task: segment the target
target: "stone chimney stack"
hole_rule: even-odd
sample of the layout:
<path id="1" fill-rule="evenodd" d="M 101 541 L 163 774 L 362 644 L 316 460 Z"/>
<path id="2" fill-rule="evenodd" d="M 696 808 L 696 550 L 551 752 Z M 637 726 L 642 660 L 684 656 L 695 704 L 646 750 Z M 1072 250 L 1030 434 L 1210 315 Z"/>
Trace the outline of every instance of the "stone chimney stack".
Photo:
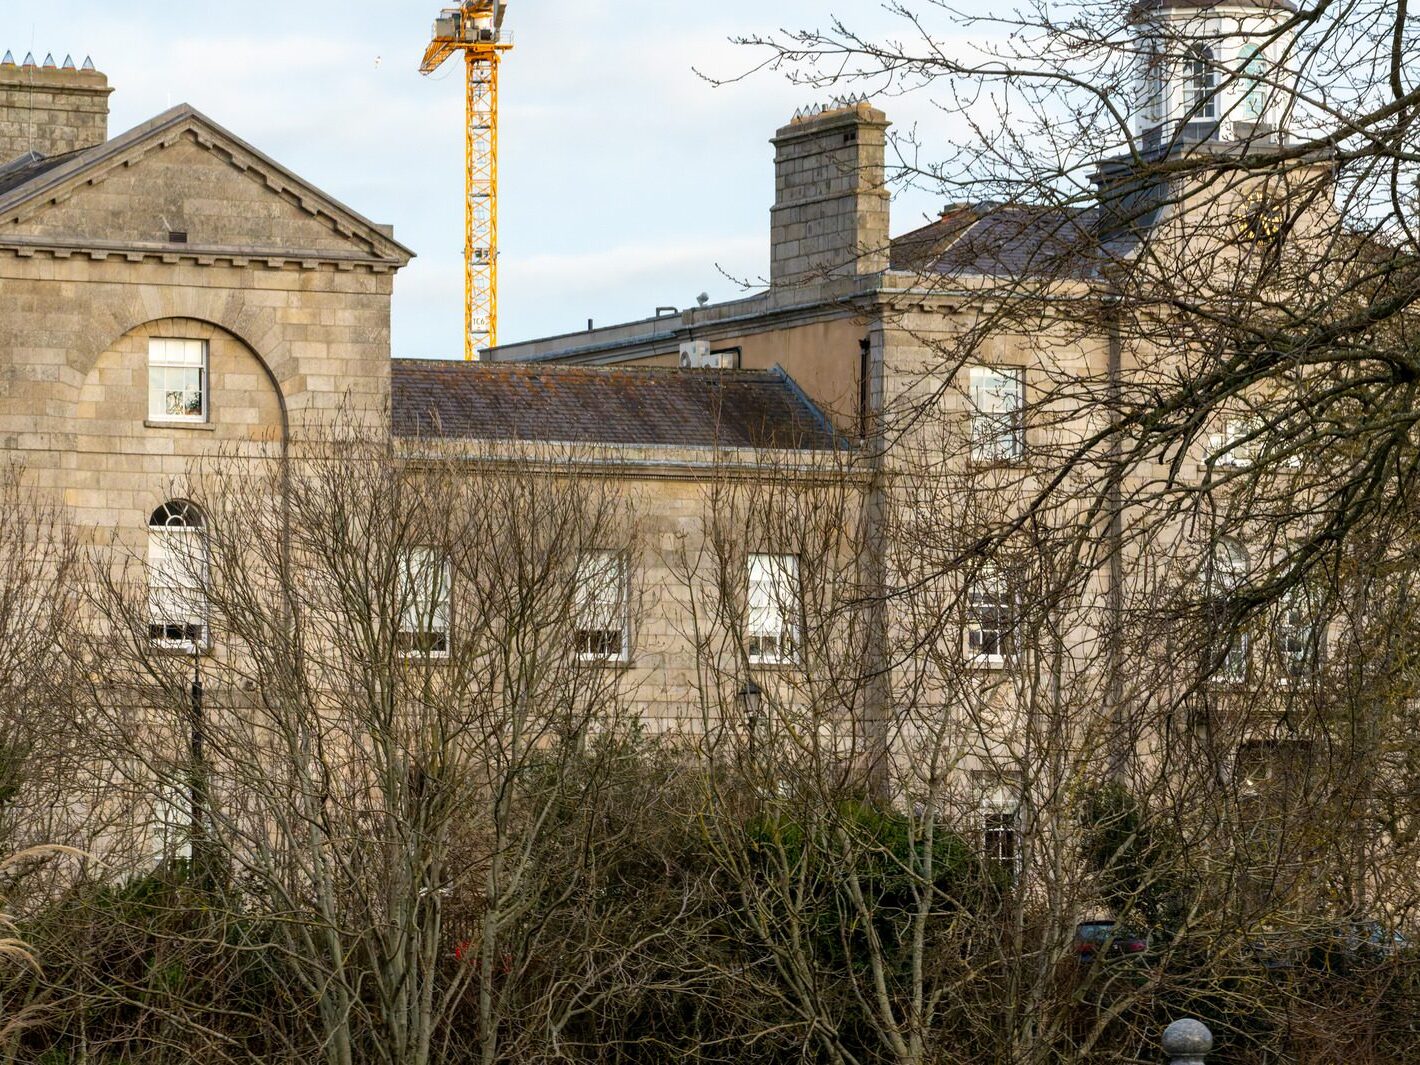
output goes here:
<path id="1" fill-rule="evenodd" d="M 826 279 L 868 275 L 888 269 L 890 195 L 885 184 L 885 133 L 890 124 L 883 112 L 862 101 L 836 104 L 822 110 L 799 115 L 778 131 L 772 142 L 775 147 L 776 197 L 771 219 L 771 285 L 776 288 Z"/>
<path id="2" fill-rule="evenodd" d="M 49 56 L 41 66 L 30 56 L 19 66 L 8 51 L 0 63 L 0 167 L 32 151 L 46 158 L 102 144 L 107 140 L 108 98 L 111 91 L 106 76 L 96 70 L 88 59 L 80 69 L 67 57 L 61 67 Z"/>

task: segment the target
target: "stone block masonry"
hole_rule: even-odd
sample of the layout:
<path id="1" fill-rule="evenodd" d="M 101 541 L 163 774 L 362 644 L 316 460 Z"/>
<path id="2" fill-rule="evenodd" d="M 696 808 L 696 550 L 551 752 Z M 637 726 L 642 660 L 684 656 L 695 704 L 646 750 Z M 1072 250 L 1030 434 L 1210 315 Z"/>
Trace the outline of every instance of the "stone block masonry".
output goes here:
<path id="1" fill-rule="evenodd" d="M 885 184 L 885 140 L 889 124 L 884 113 L 861 101 L 798 117 L 775 134 L 776 195 L 771 224 L 771 286 L 780 287 L 879 273 L 888 266 L 890 196 Z"/>
<path id="2" fill-rule="evenodd" d="M 0 62 L 0 167 L 32 152 L 51 157 L 102 144 L 107 140 L 110 89 L 106 75 L 92 69 L 54 68 Z"/>

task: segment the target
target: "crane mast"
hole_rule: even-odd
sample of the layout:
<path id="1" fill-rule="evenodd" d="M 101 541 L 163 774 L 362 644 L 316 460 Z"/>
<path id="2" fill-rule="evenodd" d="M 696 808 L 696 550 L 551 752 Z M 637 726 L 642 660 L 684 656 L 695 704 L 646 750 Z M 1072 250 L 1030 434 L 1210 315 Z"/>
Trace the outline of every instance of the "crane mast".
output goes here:
<path id="1" fill-rule="evenodd" d="M 454 53 L 464 52 L 466 70 L 465 299 L 465 359 L 476 362 L 480 351 L 497 343 L 498 212 L 497 207 L 498 163 L 498 82 L 501 55 L 512 47 L 512 35 L 501 28 L 507 6 L 503 0 L 465 0 L 458 6 L 443 9 L 438 16 L 420 70 L 427 75 L 440 68 Z"/>

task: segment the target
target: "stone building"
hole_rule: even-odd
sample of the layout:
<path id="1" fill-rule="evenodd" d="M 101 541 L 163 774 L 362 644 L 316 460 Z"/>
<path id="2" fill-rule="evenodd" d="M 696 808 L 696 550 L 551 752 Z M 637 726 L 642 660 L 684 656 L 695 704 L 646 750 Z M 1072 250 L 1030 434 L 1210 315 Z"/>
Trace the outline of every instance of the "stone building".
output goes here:
<path id="1" fill-rule="evenodd" d="M 926 742 L 894 716 L 896 685 L 965 692 L 984 727 L 961 765 L 977 773 L 998 752 L 1013 761 L 1012 683 L 1005 656 L 1010 596 L 977 573 L 972 590 L 926 609 L 956 611 L 930 668 L 886 659 L 902 620 L 884 605 L 883 588 L 911 586 L 918 546 L 890 539 L 917 521 L 954 523 L 913 494 L 916 474 L 945 454 L 946 479 L 1034 483 L 1043 457 L 1083 431 L 1068 415 L 1050 423 L 1026 419 L 1050 380 L 1109 381 L 1120 352 L 1104 321 L 1013 325 L 983 333 L 969 363 L 942 358 L 980 320 L 981 296 L 1002 279 L 1038 278 L 1079 294 L 1098 294 L 1098 280 L 1079 249 L 1129 237 L 1085 213 L 952 205 L 934 223 L 893 238 L 885 173 L 886 114 L 861 100 L 803 112 L 776 132 L 768 288 L 749 297 L 629 323 L 495 347 L 480 365 L 390 359 L 389 314 L 394 275 L 412 256 L 387 227 L 363 218 L 186 105 L 109 140 L 106 78 L 96 70 L 0 65 L 0 437 L 35 484 L 58 495 L 89 539 L 116 537 L 136 555 L 153 554 L 154 530 L 189 522 L 171 488 L 195 460 L 220 454 L 299 455 L 303 441 L 337 411 L 360 411 L 373 437 L 389 433 L 411 457 L 432 446 L 479 463 L 562 456 L 635 494 L 642 519 L 639 550 L 620 560 L 618 621 L 587 629 L 579 655 L 623 672 L 631 698 L 647 719 L 670 726 L 693 720 L 706 692 L 705 650 L 694 642 L 673 558 L 689 544 L 704 547 L 718 486 L 848 485 L 838 522 L 862 534 L 851 570 L 860 602 L 875 604 L 846 628 L 854 645 L 817 649 L 830 680 L 836 661 L 852 659 L 853 758 Z M 802 668 L 801 647 L 813 638 L 781 600 L 819 560 L 790 545 L 796 529 L 750 531 L 737 559 L 748 629 L 709 657 L 716 701 L 725 706 L 749 691 L 816 706 L 830 698 Z M 1225 152 L 1282 119 L 1263 108 L 1249 125 L 1184 129 L 1179 142 Z M 1098 621 L 1072 622 L 1085 687 L 1101 683 Z M 208 643 L 201 618 L 154 616 L 154 640 Z M 1097 610 L 1122 593 L 1119 572 L 1101 564 L 1082 596 Z M 1183 103 L 1165 93 L 1140 121 L 1165 131 Z M 1012 809 L 1007 780 L 984 781 L 989 802 Z M 1099 181 L 1136 197 L 1129 176 L 1102 166 Z M 1103 700 L 1115 713 L 1126 699 L 1108 679 Z"/>
<path id="2" fill-rule="evenodd" d="M 4 356 L 0 435 L 34 482 L 57 493 L 89 538 L 114 532 L 140 553 L 149 520 L 192 460 L 221 452 L 277 453 L 299 443 L 303 425 L 352 398 L 357 409 L 381 412 L 388 402 L 389 310 L 394 274 L 413 256 L 392 234 L 304 181 L 188 105 L 178 106 L 117 137 L 107 136 L 108 80 L 94 69 L 9 64 L 0 66 L 0 346 Z"/>
<path id="3" fill-rule="evenodd" d="M 1221 601 L 1251 564 L 1242 532 L 1196 531 L 1144 504 L 1099 527 L 1073 605 L 1051 612 L 1061 651 L 1022 670 L 1009 644 L 1024 640 L 1013 585 L 1044 581 L 1076 515 L 1055 508 L 1013 576 L 981 563 L 971 537 L 1027 501 L 1060 474 L 1080 479 L 1059 492 L 1084 512 L 1092 505 L 1088 483 L 1111 459 L 1073 457 L 1129 374 L 1163 373 L 1190 334 L 1190 324 L 1136 291 L 1134 332 L 1121 337 L 1114 306 L 1136 250 L 1147 243 L 1150 260 L 1136 276 L 1162 294 L 1175 276 L 1200 300 L 1232 298 L 1249 261 L 1269 261 L 1285 215 L 1291 247 L 1322 259 L 1339 227 L 1329 192 L 1334 175 L 1321 159 L 1219 182 L 1235 158 L 1286 143 L 1290 107 L 1284 71 L 1286 4 L 1164 3 L 1142 7 L 1141 29 L 1184 51 L 1174 58 L 1141 47 L 1141 101 L 1132 124 L 1148 155 L 1099 161 L 1092 191 L 1065 205 L 951 204 L 929 225 L 894 236 L 885 173 L 886 113 L 859 99 L 806 110 L 775 132 L 768 285 L 762 293 L 631 322 L 499 346 L 486 353 L 491 363 L 528 367 L 702 368 L 729 376 L 777 369 L 789 375 L 837 430 L 876 526 L 867 532 L 883 607 L 865 638 L 882 642 L 883 654 L 866 653 L 859 679 L 868 748 L 892 752 L 901 790 L 924 792 L 942 764 L 921 756 L 952 734 L 953 772 L 971 783 L 988 821 L 1016 807 L 1015 790 L 1028 763 L 1023 720 L 1042 706 L 1038 682 L 1049 673 L 1055 701 L 1077 708 L 1061 747 L 1103 751 L 1101 773 L 1114 772 L 1156 743 L 1151 716 L 1178 663 L 1150 657 L 1167 641 L 1109 631 L 1125 600 L 1164 596 Z M 1213 671 L 1198 690 L 1223 748 L 1234 747 L 1240 764 L 1277 728 L 1276 705 L 1315 664 L 1316 627 L 1284 610 L 1259 633 L 1187 635 L 1189 651 Z M 1133 465 L 1116 498 L 1147 498 L 1151 483 L 1207 484 L 1218 469 L 1245 468 L 1245 413 L 1208 426 L 1186 453 Z M 1124 526 L 1158 528 L 1152 561 L 1125 543 Z M 737 668 L 760 681 L 781 679 L 751 662 Z M 1182 160 L 1193 177 L 1169 177 L 1168 166 Z M 1219 707 L 1239 707 L 1231 733 Z"/>

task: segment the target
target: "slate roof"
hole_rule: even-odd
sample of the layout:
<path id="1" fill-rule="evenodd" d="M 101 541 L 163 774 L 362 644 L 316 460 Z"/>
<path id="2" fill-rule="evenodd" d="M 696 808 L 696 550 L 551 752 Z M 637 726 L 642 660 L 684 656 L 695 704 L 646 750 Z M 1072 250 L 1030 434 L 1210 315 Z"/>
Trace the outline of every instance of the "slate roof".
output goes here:
<path id="1" fill-rule="evenodd" d="M 61 165 L 77 153 L 67 153 L 51 157 L 47 157 L 32 151 L 5 163 L 0 168 L 0 199 L 12 190 L 20 187 L 44 173 Z"/>
<path id="2" fill-rule="evenodd" d="M 840 441 L 825 417 L 782 371 L 681 370 L 677 368 L 561 366 L 397 359 L 392 361 L 392 424 L 396 437 L 533 441 L 607 445 L 801 449 L 833 449 Z"/>
<path id="3" fill-rule="evenodd" d="M 1075 208 L 1037 208 L 986 203 L 949 206 L 938 220 L 892 240 L 890 262 L 893 269 L 952 275 L 970 274 L 1003 277 L 1090 277 L 1101 258 L 1096 231 L 1097 211 Z"/>

